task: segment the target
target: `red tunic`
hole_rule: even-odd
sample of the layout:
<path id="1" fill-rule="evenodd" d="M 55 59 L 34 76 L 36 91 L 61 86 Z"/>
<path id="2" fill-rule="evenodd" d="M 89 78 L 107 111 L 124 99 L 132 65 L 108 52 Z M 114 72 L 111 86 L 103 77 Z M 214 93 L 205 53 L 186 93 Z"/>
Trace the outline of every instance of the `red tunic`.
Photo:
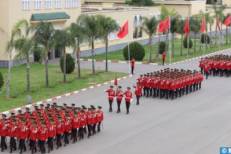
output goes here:
<path id="1" fill-rule="evenodd" d="M 116 94 L 117 101 L 122 101 L 123 97 L 123 93 L 122 90 L 118 90 L 117 89 Z"/>
<path id="2" fill-rule="evenodd" d="M 48 137 L 47 130 L 48 129 L 44 126 L 40 126 L 38 133 L 38 139 L 42 141 L 46 141 Z"/>
<path id="3" fill-rule="evenodd" d="M 124 96 L 125 94 L 125 101 L 128 103 L 130 103 L 132 98 L 132 92 L 130 90 L 126 90 L 128 91 L 125 91 Z"/>
<path id="4" fill-rule="evenodd" d="M 113 100 L 115 96 L 115 91 L 114 90 L 110 88 L 111 89 L 106 90 L 106 91 L 108 94 L 108 98 L 110 101 L 114 101 Z"/>
<path id="5" fill-rule="evenodd" d="M 33 126 L 31 126 L 29 130 L 29 139 L 35 141 L 37 140 L 38 136 L 38 128 Z"/>

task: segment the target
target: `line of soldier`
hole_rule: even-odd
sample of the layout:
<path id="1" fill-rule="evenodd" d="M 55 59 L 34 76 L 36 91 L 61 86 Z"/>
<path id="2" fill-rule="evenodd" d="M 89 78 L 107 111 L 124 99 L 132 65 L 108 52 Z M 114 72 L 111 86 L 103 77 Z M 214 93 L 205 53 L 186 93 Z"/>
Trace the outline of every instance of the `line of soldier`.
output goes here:
<path id="1" fill-rule="evenodd" d="M 59 106 L 55 103 L 51 104 L 47 104 L 45 107 L 42 103 L 40 106 L 35 106 L 33 111 L 26 107 L 26 111 L 18 110 L 18 113 L 12 112 L 8 118 L 6 114 L 2 114 L 2 118 L 0 120 L 1 152 L 5 151 L 8 148 L 7 143 L 8 143 L 7 138 L 9 138 L 9 146 L 10 154 L 18 149 L 20 154 L 26 151 L 27 147 L 27 143 L 32 154 L 38 152 L 39 150 L 42 154 L 46 153 L 46 146 L 48 149 L 48 153 L 53 151 L 55 142 L 58 150 L 64 143 L 64 147 L 69 144 L 70 138 L 74 144 L 78 139 L 83 140 L 86 133 L 89 137 L 95 134 L 101 130 L 101 126 L 104 116 L 104 115 L 100 105 L 97 110 L 92 104 L 88 109 L 84 106 L 80 107 L 75 107 L 75 103 L 68 107 L 65 103 L 63 106 Z"/>
<path id="2" fill-rule="evenodd" d="M 197 90 L 201 89 L 201 84 L 203 80 L 203 75 L 197 71 L 186 70 L 180 69 L 174 69 L 166 68 L 166 69 L 149 73 L 140 76 L 137 80 L 137 84 L 142 86 L 143 90 L 143 95 L 147 97 L 156 97 L 170 99 L 174 99 Z"/>
<path id="3" fill-rule="evenodd" d="M 109 105 L 109 112 L 112 112 L 113 110 L 113 108 L 112 108 L 114 100 L 117 102 L 117 113 L 120 113 L 121 111 L 121 103 L 123 99 L 125 100 L 126 112 L 128 115 L 130 111 L 130 105 L 132 101 L 133 95 L 130 87 L 126 87 L 128 88 L 124 91 L 123 91 L 121 86 L 115 86 L 117 87 L 114 91 L 114 86 L 111 85 L 105 92 L 107 92 Z M 137 86 L 133 86 L 133 87 L 135 90 L 136 101 L 136 105 L 139 105 L 140 103 L 140 98 L 142 94 L 142 87 L 139 85 L 135 85 Z M 116 83 L 115 85 L 117 85 Z"/>
<path id="4" fill-rule="evenodd" d="M 202 58 L 199 63 L 199 66 L 201 70 L 201 73 L 205 74 L 206 78 L 207 79 L 210 74 L 214 76 L 230 76 L 231 74 L 231 56 L 227 55 L 222 55 L 216 55 L 208 57 Z"/>

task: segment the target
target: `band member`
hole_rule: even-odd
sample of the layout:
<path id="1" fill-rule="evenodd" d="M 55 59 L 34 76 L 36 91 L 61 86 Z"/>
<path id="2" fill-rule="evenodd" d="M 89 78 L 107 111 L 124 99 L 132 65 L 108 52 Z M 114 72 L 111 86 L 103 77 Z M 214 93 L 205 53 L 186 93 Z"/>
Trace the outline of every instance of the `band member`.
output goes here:
<path id="1" fill-rule="evenodd" d="M 121 85 L 120 87 L 119 85 L 116 91 L 116 95 L 117 105 L 117 113 L 120 113 L 121 112 L 120 105 L 121 107 L 121 102 L 123 98 L 123 93 Z"/>
<path id="2" fill-rule="evenodd" d="M 124 94 L 125 96 L 125 100 L 126 106 L 127 114 L 129 114 L 129 110 L 132 97 L 132 93 L 130 89 L 132 88 L 128 87 L 127 88 L 127 89 Z"/>
<path id="3" fill-rule="evenodd" d="M 107 90 L 106 91 L 108 94 L 109 108 L 109 112 L 112 112 L 113 111 L 112 106 L 115 95 L 115 91 L 113 90 L 113 86 L 109 86 L 111 87 Z"/>

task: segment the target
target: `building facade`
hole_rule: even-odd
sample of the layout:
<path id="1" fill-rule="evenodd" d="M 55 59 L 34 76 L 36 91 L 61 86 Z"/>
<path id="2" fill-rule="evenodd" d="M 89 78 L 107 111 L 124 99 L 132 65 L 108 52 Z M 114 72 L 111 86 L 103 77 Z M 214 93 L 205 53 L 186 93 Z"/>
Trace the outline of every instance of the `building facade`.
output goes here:
<path id="1" fill-rule="evenodd" d="M 12 29 L 15 24 L 20 20 L 24 19 L 29 20 L 31 24 L 35 24 L 43 20 L 43 21 L 52 22 L 55 28 L 62 28 L 67 27 L 70 23 L 75 22 L 77 18 L 81 13 L 81 0 L 1 0 L 0 5 L 1 14 L 0 15 L 0 30 L 1 28 L 0 35 L 0 65 L 2 66 L 7 65 L 8 57 L 7 51 L 6 50 L 6 46 L 7 42 L 10 38 Z"/>

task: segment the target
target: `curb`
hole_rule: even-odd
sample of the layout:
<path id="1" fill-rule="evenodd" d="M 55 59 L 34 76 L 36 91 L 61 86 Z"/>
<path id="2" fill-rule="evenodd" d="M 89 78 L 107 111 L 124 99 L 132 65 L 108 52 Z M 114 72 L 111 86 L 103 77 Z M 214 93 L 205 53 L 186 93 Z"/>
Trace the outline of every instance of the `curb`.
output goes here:
<path id="1" fill-rule="evenodd" d="M 38 105 L 42 104 L 49 103 L 56 101 L 62 98 L 74 95 L 79 93 L 82 92 L 89 91 L 87 90 L 93 89 L 97 87 L 100 87 L 105 85 L 110 84 L 114 82 L 114 80 L 110 80 L 100 84 L 96 84 L 82 89 L 67 93 L 61 95 L 55 96 L 54 97 L 43 100 L 42 101 L 34 102 L 31 104 L 25 105 L 20 107 L 14 108 L 10 110 L 2 112 L 0 112 L 0 114 L 4 114 L 9 115 L 11 111 L 12 112 L 17 112 L 18 110 L 22 110 L 26 108 L 26 107 L 31 108 L 34 106 L 32 105 Z M 134 75 L 128 75 L 120 78 L 117 78 L 118 82 L 119 81 L 130 78 Z"/>

